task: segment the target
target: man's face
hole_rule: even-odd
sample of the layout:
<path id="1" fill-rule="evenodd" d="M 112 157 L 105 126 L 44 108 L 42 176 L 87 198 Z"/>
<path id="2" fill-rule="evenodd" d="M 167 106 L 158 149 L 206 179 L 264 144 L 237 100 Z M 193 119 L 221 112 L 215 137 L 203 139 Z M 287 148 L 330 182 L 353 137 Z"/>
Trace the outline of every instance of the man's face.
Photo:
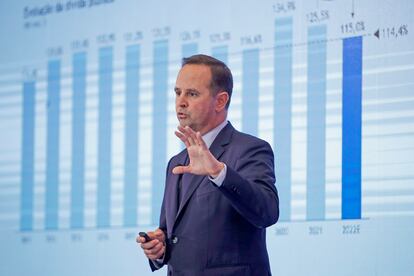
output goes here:
<path id="1" fill-rule="evenodd" d="M 215 127 L 217 113 L 215 109 L 216 101 L 210 90 L 211 76 L 210 68 L 204 65 L 199 65 L 189 64 L 182 67 L 177 77 L 175 89 L 176 97 L 176 111 L 177 117 L 181 126 L 189 126 L 195 131 L 200 131 L 202 135 Z"/>

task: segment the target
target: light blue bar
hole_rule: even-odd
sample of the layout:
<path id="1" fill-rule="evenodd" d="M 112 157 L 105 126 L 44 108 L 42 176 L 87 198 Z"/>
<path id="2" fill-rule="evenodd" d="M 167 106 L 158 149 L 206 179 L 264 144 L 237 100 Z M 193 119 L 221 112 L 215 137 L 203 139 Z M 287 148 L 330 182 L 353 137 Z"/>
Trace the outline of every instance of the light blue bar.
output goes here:
<path id="1" fill-rule="evenodd" d="M 212 56 L 221 61 L 225 63 L 226 65 L 228 62 L 228 47 L 226 46 L 217 46 L 212 48 Z"/>
<path id="2" fill-rule="evenodd" d="M 182 57 L 189 57 L 198 53 L 198 47 L 197 43 L 187 43 L 182 45 Z"/>
<path id="3" fill-rule="evenodd" d="M 48 98 L 47 101 L 47 126 L 46 173 L 46 183 L 45 228 L 49 230 L 58 229 L 58 195 L 59 173 L 59 130 L 60 108 L 60 60 L 52 60 L 48 62 L 47 93 Z"/>
<path id="4" fill-rule="evenodd" d="M 99 105 L 98 109 L 99 113 L 98 122 L 98 172 L 97 181 L 98 185 L 97 190 L 97 227 L 102 228 L 110 226 L 110 205 L 111 171 L 111 137 L 112 115 L 112 85 L 113 81 L 112 77 L 113 71 L 113 51 L 112 47 L 104 47 L 99 50 Z"/>
<path id="5" fill-rule="evenodd" d="M 84 194 L 85 172 L 85 116 L 86 94 L 86 54 L 85 52 L 73 54 L 73 94 L 72 117 L 72 154 L 71 203 L 71 228 L 75 229 L 84 228 L 84 207 L 85 203 Z"/>
<path id="6" fill-rule="evenodd" d="M 35 82 L 31 81 L 23 83 L 23 100 L 22 133 L 22 138 L 21 179 L 20 222 L 20 227 L 21 231 L 28 231 L 33 230 L 33 211 L 34 189 L 34 139 L 35 135 L 34 131 L 35 123 Z"/>
<path id="7" fill-rule="evenodd" d="M 154 89 L 153 94 L 153 129 L 152 144 L 153 148 L 152 165 L 152 225 L 158 225 L 161 205 L 165 182 L 165 173 L 167 149 L 166 135 L 167 133 L 167 126 L 168 78 L 168 40 L 155 41 L 153 55 L 154 64 L 153 85 Z"/>
<path id="8" fill-rule="evenodd" d="M 308 46 L 307 87 L 307 182 L 307 220 L 325 220 L 325 174 L 326 132 L 326 66 L 327 62 L 326 29 L 326 25 L 320 25 L 318 26 L 310 26 L 308 29 Z"/>
<path id="9" fill-rule="evenodd" d="M 243 51 L 243 71 L 242 88 L 243 86 L 242 95 L 242 126 L 243 132 L 256 136 L 258 135 L 258 122 L 259 112 L 258 108 L 259 104 L 259 49 L 249 49 Z"/>
<path id="10" fill-rule="evenodd" d="M 279 30 L 278 37 L 278 42 L 279 46 L 286 47 L 292 47 L 291 42 L 292 44 L 292 38 L 291 29 L 287 28 L 284 31 L 282 28 Z"/>
<path id="11" fill-rule="evenodd" d="M 280 18 L 277 18 L 275 24 L 276 22 L 277 31 L 283 31 L 281 32 L 287 31 L 291 31 L 293 26 L 292 23 L 292 17 L 284 17 Z"/>
<path id="12" fill-rule="evenodd" d="M 275 39 L 274 62 L 274 135 L 275 167 L 277 182 L 276 184 L 279 192 L 280 221 L 289 221 L 291 218 L 291 142 L 292 120 L 292 28 L 292 18 L 275 19 Z"/>
<path id="13" fill-rule="evenodd" d="M 362 36 L 347 38 L 343 40 L 343 80 L 342 87 L 343 91 L 342 122 L 342 219 L 361 219 L 361 163 L 362 155 L 361 151 L 362 137 L 362 46 Z"/>
<path id="14" fill-rule="evenodd" d="M 139 131 L 138 127 L 139 109 L 139 89 L 140 79 L 139 75 L 140 69 L 139 65 L 140 57 L 140 45 L 132 45 L 127 47 L 126 54 L 126 90 L 125 113 L 125 146 L 124 185 L 124 226 L 128 227 L 137 225 L 137 214 L 138 200 L 137 196 L 138 188 L 138 159 Z"/>

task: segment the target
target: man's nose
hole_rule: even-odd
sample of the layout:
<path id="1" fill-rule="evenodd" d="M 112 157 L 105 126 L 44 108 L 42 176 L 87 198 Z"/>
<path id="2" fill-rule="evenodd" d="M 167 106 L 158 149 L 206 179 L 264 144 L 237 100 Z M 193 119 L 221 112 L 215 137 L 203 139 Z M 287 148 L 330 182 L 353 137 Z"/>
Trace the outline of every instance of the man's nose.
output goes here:
<path id="1" fill-rule="evenodd" d="M 184 95 L 180 95 L 176 97 L 176 105 L 180 107 L 187 107 L 188 105 L 188 104 L 186 100 Z"/>

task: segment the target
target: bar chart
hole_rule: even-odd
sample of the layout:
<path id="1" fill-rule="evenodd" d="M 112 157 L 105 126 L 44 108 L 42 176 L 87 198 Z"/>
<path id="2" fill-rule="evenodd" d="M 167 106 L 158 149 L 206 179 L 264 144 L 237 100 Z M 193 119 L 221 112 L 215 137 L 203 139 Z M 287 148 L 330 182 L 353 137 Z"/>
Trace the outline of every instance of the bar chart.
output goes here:
<path id="1" fill-rule="evenodd" d="M 124 75 L 124 103 L 122 107 L 124 130 L 124 146 L 122 176 L 123 199 L 122 208 L 122 222 L 119 226 L 131 227 L 143 224 L 157 225 L 162 199 L 165 166 L 168 159 L 166 134 L 168 130 L 169 102 L 172 76 L 169 67 L 179 68 L 180 60 L 169 60 L 169 40 L 161 39 L 153 42 L 152 47 L 153 52 L 152 63 L 143 65 L 141 61 L 141 44 L 134 44 L 125 46 L 124 68 L 114 69 L 114 46 L 98 47 L 97 52 L 97 130 L 96 206 L 96 228 L 111 228 L 111 172 L 113 168 L 113 121 L 115 104 L 113 95 L 114 75 L 120 70 Z M 211 46 L 211 55 L 223 60 L 241 59 L 241 103 L 235 107 L 241 110 L 242 120 L 236 120 L 242 131 L 260 137 L 259 125 L 260 67 L 261 56 L 273 54 L 273 144 L 276 154 L 276 170 L 278 178 L 281 209 L 281 221 L 292 221 L 292 175 L 294 171 L 292 165 L 293 101 L 293 55 L 298 48 L 306 51 L 306 113 L 305 117 L 306 163 L 306 207 L 304 219 L 311 221 L 326 220 L 326 189 L 327 151 L 326 147 L 327 95 L 327 52 L 329 45 L 326 24 L 310 25 L 307 30 L 307 42 L 297 47 L 293 42 L 293 17 L 283 17 L 274 19 L 274 44 L 272 49 L 262 49 L 255 47 L 247 47 L 240 52 L 230 53 L 227 45 Z M 83 52 L 72 53 L 72 74 L 64 77 L 72 80 L 71 138 L 60 136 L 60 107 L 61 103 L 62 63 L 60 59 L 51 59 L 47 62 L 46 73 L 47 112 L 46 137 L 44 229 L 55 230 L 59 228 L 59 143 L 64 139 L 71 139 L 70 202 L 70 228 L 81 229 L 85 227 L 85 130 L 87 126 L 85 119 L 87 95 L 88 55 L 95 54 Z M 340 38 L 342 46 L 341 129 L 342 133 L 341 150 L 342 154 L 341 171 L 341 214 L 337 219 L 361 219 L 362 151 L 362 125 L 363 35 Z M 23 98 L 21 106 L 23 112 L 21 138 L 21 192 L 20 231 L 33 231 L 34 171 L 34 147 L 36 82 L 25 81 L 21 84 Z M 139 118 L 141 106 L 139 98 L 142 94 L 140 73 L 141 67 L 152 67 L 152 122 L 151 137 L 152 151 L 151 156 L 140 155 L 139 144 L 140 135 Z M 142 223 L 138 214 L 139 173 L 141 157 L 152 160 L 149 173 L 151 185 L 149 210 L 150 216 Z M 184 57 L 197 53 L 198 44 L 194 43 L 183 43 L 178 56 Z M 176 153 L 184 147 L 175 147 Z"/>

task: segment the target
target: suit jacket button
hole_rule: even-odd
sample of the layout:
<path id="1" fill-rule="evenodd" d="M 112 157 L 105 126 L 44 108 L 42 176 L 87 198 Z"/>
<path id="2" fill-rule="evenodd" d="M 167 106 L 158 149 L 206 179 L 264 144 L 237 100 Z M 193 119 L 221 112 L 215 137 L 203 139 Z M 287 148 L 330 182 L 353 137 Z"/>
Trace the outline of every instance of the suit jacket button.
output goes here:
<path id="1" fill-rule="evenodd" d="M 173 245 L 174 244 L 177 244 L 178 243 L 178 239 L 175 235 L 172 240 Z"/>

